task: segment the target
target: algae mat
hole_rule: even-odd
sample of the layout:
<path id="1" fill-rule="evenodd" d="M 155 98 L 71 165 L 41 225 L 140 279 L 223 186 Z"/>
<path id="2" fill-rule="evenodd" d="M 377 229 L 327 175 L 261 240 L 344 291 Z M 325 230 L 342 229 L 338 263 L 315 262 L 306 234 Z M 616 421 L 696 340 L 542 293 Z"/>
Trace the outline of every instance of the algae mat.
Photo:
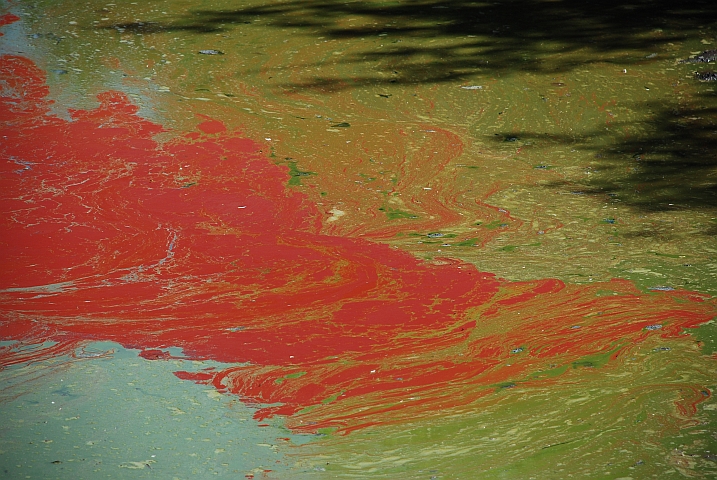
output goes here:
<path id="1" fill-rule="evenodd" d="M 714 84 L 696 77 L 710 71 L 715 6 L 608 2 L 594 6 L 518 0 L 501 2 L 86 2 L 7 2 L 1 19 L 3 272 L 0 286 L 4 436 L 0 464 L 8 478 L 175 477 L 322 478 L 630 478 L 712 477 L 717 469 L 714 419 L 717 196 Z"/>

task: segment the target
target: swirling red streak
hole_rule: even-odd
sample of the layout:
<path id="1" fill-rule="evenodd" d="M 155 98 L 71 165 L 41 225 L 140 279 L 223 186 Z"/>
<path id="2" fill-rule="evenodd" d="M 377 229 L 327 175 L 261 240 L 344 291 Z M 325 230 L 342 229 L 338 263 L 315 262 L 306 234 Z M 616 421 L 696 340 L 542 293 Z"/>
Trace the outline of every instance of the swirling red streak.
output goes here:
<path id="1" fill-rule="evenodd" d="M 29 60 L 15 56 L 0 56 L 0 78 L 6 86 L 0 103 L 1 169 L 5 184 L 0 196 L 4 234 L 0 241 L 1 338 L 19 340 L 19 345 L 0 350 L 0 361 L 5 365 L 66 353 L 89 340 L 113 340 L 143 350 L 146 359 L 168 358 L 161 348 L 180 346 L 188 357 L 249 365 L 196 373 L 178 372 L 179 377 L 212 385 L 252 402 L 280 402 L 281 406 L 261 409 L 257 418 L 279 413 L 311 420 L 313 427 L 291 423 L 297 430 L 337 424 L 347 429 L 403 419 L 409 413 L 469 404 L 502 382 L 523 378 L 544 365 L 546 357 L 564 364 L 657 334 L 670 338 L 715 316 L 714 302 L 694 293 L 676 292 L 642 295 L 624 280 L 589 286 L 567 286 L 555 279 L 511 283 L 479 271 L 472 265 L 444 258 L 441 265 L 426 265 L 408 254 L 362 240 L 320 234 L 322 214 L 304 195 L 285 188 L 287 170 L 263 158 L 259 145 L 207 118 L 197 132 L 160 145 L 152 139 L 162 128 L 137 116 L 137 108 L 118 92 L 101 93 L 98 109 L 71 111 L 71 122 L 50 115 L 43 73 Z M 25 356 L 22 348 L 49 340 L 60 343 Z M 418 403 L 400 402 L 407 389 L 424 394 Z M 510 218 L 509 212 L 483 204 L 500 218 Z M 597 297 L 598 288 L 612 288 L 616 296 Z M 365 413 L 354 406 L 363 400 L 374 406 Z M 570 329 L 579 322 L 586 331 Z"/>

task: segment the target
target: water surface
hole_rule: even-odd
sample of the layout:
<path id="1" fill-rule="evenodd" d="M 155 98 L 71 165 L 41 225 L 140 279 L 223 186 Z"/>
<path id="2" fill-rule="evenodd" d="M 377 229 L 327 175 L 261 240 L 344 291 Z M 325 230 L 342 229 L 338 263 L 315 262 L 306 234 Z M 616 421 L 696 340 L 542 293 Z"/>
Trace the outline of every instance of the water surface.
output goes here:
<path id="1" fill-rule="evenodd" d="M 90 415 L 103 430 L 118 423 L 115 393 L 144 427 L 128 425 L 113 435 L 118 451 L 103 451 L 100 472 L 111 476 L 239 474 L 257 478 L 396 478 L 705 477 L 715 474 L 714 383 L 717 207 L 713 84 L 694 77 L 713 65 L 680 61 L 717 46 L 710 3 L 681 6 L 651 2 L 602 2 L 599 8 L 566 2 L 207 2 L 174 0 L 149 4 L 133 2 L 73 4 L 41 1 L 5 4 L 2 51 L 3 205 L 2 356 L 5 412 L 13 412 L 0 462 L 7 475 L 89 476 L 88 457 L 97 454 L 90 426 L 66 430 L 30 421 L 28 415 L 64 423 L 47 400 L 55 389 L 80 420 Z M 166 385 L 155 401 L 138 399 L 157 385 Z M 207 445 L 186 441 L 207 430 Z M 129 362 L 142 372 L 128 384 Z M 97 358 L 76 353 L 115 350 Z M 148 438 L 160 438 L 164 456 Z"/>

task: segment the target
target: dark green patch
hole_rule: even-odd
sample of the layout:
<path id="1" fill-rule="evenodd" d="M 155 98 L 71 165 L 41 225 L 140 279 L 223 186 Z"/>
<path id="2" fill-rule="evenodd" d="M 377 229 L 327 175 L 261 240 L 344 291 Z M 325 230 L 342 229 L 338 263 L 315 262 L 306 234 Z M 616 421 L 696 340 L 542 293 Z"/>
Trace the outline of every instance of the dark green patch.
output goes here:
<path id="1" fill-rule="evenodd" d="M 276 384 L 280 384 L 289 379 L 294 379 L 299 378 L 305 375 L 308 372 L 298 372 L 290 374 L 289 374 L 282 377 L 276 379 L 275 382 Z"/>
<path id="2" fill-rule="evenodd" d="M 291 161 L 293 162 L 288 162 L 289 172 L 290 178 L 288 182 L 288 186 L 301 186 L 301 178 L 309 176 L 316 175 L 316 172 L 307 171 L 303 171 L 299 170 L 295 162 Z"/>
<path id="3" fill-rule="evenodd" d="M 572 365 L 574 369 L 579 368 L 594 368 L 597 366 L 591 361 L 586 360 L 582 360 L 580 361 L 572 362 Z"/>
<path id="4" fill-rule="evenodd" d="M 469 239 L 454 243 L 453 246 L 465 247 L 470 246 L 477 246 L 479 239 L 475 238 L 469 238 Z"/>
<path id="5" fill-rule="evenodd" d="M 385 212 L 389 220 L 402 219 L 417 219 L 418 216 L 398 209 L 394 209 L 381 207 L 377 210 Z"/>
<path id="6" fill-rule="evenodd" d="M 610 351 L 606 352 L 602 354 L 598 354 L 585 357 L 583 359 L 570 363 L 574 369 L 581 368 L 599 368 L 607 364 L 611 356 L 617 352 L 621 347 L 617 347 Z"/>
<path id="7" fill-rule="evenodd" d="M 504 225 L 505 225 L 503 221 L 499 220 L 495 220 L 487 224 L 483 225 L 484 228 L 491 229 L 495 229 L 499 228 Z"/>
<path id="8" fill-rule="evenodd" d="M 337 400 L 339 396 L 343 394 L 344 393 L 343 389 L 342 391 L 335 394 L 322 400 L 321 401 L 322 404 L 328 404 L 333 402 Z"/>

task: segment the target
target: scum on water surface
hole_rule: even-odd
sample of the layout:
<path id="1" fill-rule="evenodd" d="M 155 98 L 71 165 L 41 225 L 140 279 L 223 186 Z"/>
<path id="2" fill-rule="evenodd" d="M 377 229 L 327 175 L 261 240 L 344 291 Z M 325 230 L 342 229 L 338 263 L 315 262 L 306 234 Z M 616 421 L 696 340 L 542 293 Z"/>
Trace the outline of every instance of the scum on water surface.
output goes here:
<path id="1" fill-rule="evenodd" d="M 15 189 L 2 198 L 7 228 L 23 236 L 38 220 L 50 243 L 26 240 L 37 252 L 4 254 L 14 269 L 2 289 L 4 339 L 66 339 L 37 365 L 88 337 L 119 341 L 163 362 L 163 346 L 179 346 L 192 356 L 236 365 L 203 372 L 177 371 L 177 375 L 251 402 L 260 417 L 281 418 L 295 432 L 307 432 L 319 441 L 302 447 L 266 440 L 295 475 L 443 478 L 556 478 L 570 475 L 620 477 L 712 475 L 715 469 L 714 384 L 715 325 L 692 328 L 714 316 L 717 268 L 714 236 L 717 230 L 714 84 L 696 80 L 711 64 L 685 61 L 715 47 L 715 6 L 706 1 L 689 8 L 666 2 L 602 2 L 597 6 L 565 1 L 443 2 L 175 1 L 158 2 L 21 2 L 7 6 L 20 20 L 4 26 L 3 52 L 30 59 L 44 72 L 53 104 L 28 94 L 25 113 L 39 120 L 22 135 L 9 133 L 18 146 L 3 174 Z M 102 138 L 108 149 L 98 151 L 81 128 Z M 74 144 L 44 142 L 49 134 L 73 138 Z M 12 92 L 13 73 L 5 70 L 3 97 Z M 5 358 L 28 361 L 8 343 Z M 246 475 L 283 475 L 254 470 L 247 462 Z M 13 74 L 35 75 L 26 63 Z M 148 432 L 160 428 L 148 418 Z"/>

